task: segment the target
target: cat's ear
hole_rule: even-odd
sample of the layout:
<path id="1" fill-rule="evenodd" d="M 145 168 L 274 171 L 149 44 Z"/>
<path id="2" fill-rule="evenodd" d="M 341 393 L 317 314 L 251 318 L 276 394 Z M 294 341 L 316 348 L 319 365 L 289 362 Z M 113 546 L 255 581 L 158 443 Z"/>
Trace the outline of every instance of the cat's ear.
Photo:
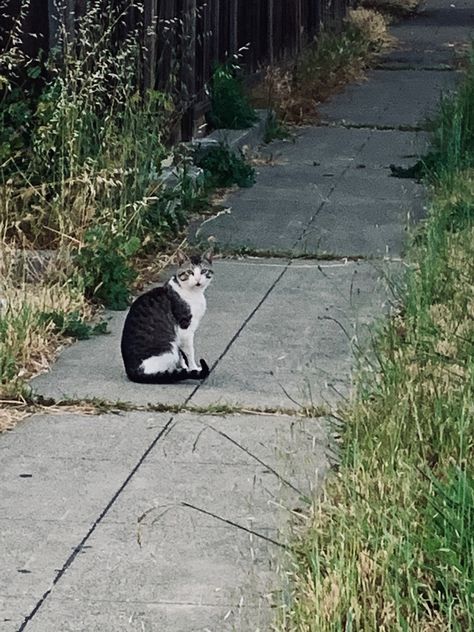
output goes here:
<path id="1" fill-rule="evenodd" d="M 183 252 L 180 250 L 179 249 L 176 253 L 176 262 L 178 266 L 182 266 L 188 259 L 187 255 Z"/>
<path id="2" fill-rule="evenodd" d="M 214 249 L 210 248 L 202 255 L 202 259 L 208 263 L 208 264 L 212 265 L 213 257 L 213 250 Z"/>

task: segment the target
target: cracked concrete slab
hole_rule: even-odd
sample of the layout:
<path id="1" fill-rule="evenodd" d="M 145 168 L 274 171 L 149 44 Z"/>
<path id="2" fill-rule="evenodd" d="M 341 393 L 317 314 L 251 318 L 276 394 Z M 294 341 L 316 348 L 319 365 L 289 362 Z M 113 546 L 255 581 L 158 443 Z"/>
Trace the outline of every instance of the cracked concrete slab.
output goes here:
<path id="1" fill-rule="evenodd" d="M 41 520 L 34 517 L 25 519 L 0 518 L 0 630 L 17 630 L 24 617 L 32 611 L 38 601 L 49 588 L 54 577 L 59 569 L 89 528 L 87 523 L 65 520 Z M 2 516 L 10 514 L 2 510 Z"/>
<path id="2" fill-rule="evenodd" d="M 150 511 L 156 518 L 163 512 L 176 517 L 175 526 L 179 525 L 183 512 L 181 503 L 190 503 L 210 513 L 215 514 L 244 526 L 255 525 L 261 528 L 277 528 L 282 522 L 280 507 L 280 499 L 284 491 L 278 478 L 267 468 L 259 464 L 245 465 L 235 465 L 222 462 L 218 464 L 184 463 L 174 464 L 163 460 L 158 464 L 154 462 L 145 462 L 109 513 L 105 522 L 136 522 L 138 518 Z"/>
<path id="3" fill-rule="evenodd" d="M 212 414 L 181 413 L 175 418 L 176 422 L 146 459 L 151 463 L 164 458 L 175 464 L 194 462 L 194 463 L 216 465 L 223 463 L 235 465 L 256 465 L 258 461 L 274 468 L 284 477 L 296 476 L 301 485 L 301 477 L 306 477 L 305 493 L 309 493 L 314 479 L 313 470 L 307 477 L 306 463 L 325 464 L 325 446 L 327 439 L 327 424 L 324 418 L 309 418 L 272 413 L 250 414 L 242 412 L 238 414 L 219 415 Z M 300 456 L 299 463 L 296 455 Z"/>
<path id="4" fill-rule="evenodd" d="M 424 204 L 422 199 L 412 199 L 411 205 L 408 196 L 404 196 L 404 200 L 376 199 L 368 199 L 362 196 L 357 197 L 349 194 L 342 201 L 337 197 L 324 206 L 307 227 L 303 236 L 295 247 L 295 254 L 315 253 L 322 257 L 327 256 L 335 256 L 342 257 L 346 255 L 365 258 L 399 258 L 403 253 L 409 231 L 414 221 L 424 216 Z M 362 224 L 361 217 L 365 220 Z"/>
<path id="5" fill-rule="evenodd" d="M 305 227 L 316 213 L 325 198 L 321 199 L 321 193 L 315 191 L 311 200 L 289 199 L 283 196 L 277 199 L 252 198 L 254 199 L 236 197 L 232 202 L 232 207 L 229 215 L 220 215 L 200 227 L 196 233 L 196 238 L 205 241 L 209 238 L 215 238 L 220 248 L 227 252 L 245 252 L 245 249 L 250 249 L 252 253 L 261 251 L 291 254 L 294 245 L 297 241 Z M 272 224 L 267 224 L 265 219 L 272 216 Z"/>
<path id="6" fill-rule="evenodd" d="M 388 164 L 411 165 L 426 147 L 427 134 L 373 130 L 345 130 L 319 127 L 304 131 L 295 143 L 277 143 L 275 150 L 288 158 L 288 164 L 260 168 L 259 182 L 251 189 L 231 194 L 227 201 L 230 212 L 207 220 L 197 231 L 198 238 L 204 240 L 212 236 L 223 250 L 249 249 L 253 251 L 278 251 L 295 255 L 322 256 L 327 255 L 377 257 L 400 255 L 406 234 L 408 211 L 411 210 L 411 219 L 419 219 L 423 214 L 423 188 L 415 182 L 391 177 Z M 321 158 L 312 165 L 308 164 L 311 158 L 321 154 Z M 274 188 L 273 194 L 269 195 L 271 180 Z M 348 144 L 344 144 L 344 136 L 348 138 Z M 280 188 L 283 180 L 286 188 Z M 265 184 L 261 185 L 263 175 Z"/>
<path id="7" fill-rule="evenodd" d="M 274 284 L 273 289 L 205 384 L 199 386 L 189 402 L 195 405 L 207 405 L 217 402 L 232 402 L 255 407 L 262 403 L 261 392 L 264 387 L 266 406 L 294 407 L 280 386 L 280 381 L 292 393 L 297 401 L 309 399 L 299 391 L 306 390 L 307 381 L 318 383 L 311 393 L 315 404 L 325 403 L 326 399 L 319 397 L 320 381 L 336 383 L 347 393 L 347 373 L 350 368 L 350 351 L 344 332 L 333 322 L 311 320 L 325 302 L 324 316 L 336 318 L 344 317 L 342 310 L 348 305 L 333 299 L 334 288 L 341 286 L 347 294 L 355 278 L 360 296 L 367 297 L 370 314 L 376 313 L 373 304 L 377 273 L 372 264 L 352 263 L 348 265 L 326 262 L 315 264 L 294 264 L 287 272 L 284 260 L 266 260 L 266 262 L 226 261 L 217 262 L 214 285 L 209 289 L 209 308 L 197 337 L 198 353 L 212 363 L 218 359 L 251 312 Z M 117 399 L 138 404 L 184 404 L 196 387 L 190 384 L 163 386 L 136 385 L 127 381 L 121 366 L 119 343 L 122 315 L 115 315 L 112 335 L 78 343 L 64 352 L 50 372 L 32 382 L 35 392 L 45 397 L 81 399 L 95 397 L 112 401 Z M 319 341 L 316 357 L 313 347 L 315 336 Z M 71 366 L 81 366 L 80 370 L 72 371 Z M 352 232 L 347 238 L 357 239 Z M 385 213 L 388 205 L 383 204 L 382 209 Z M 302 333 L 311 331 L 310 337 Z M 327 268 L 327 275 L 320 273 Z M 308 240 L 314 237 L 308 232 Z M 245 287 L 245 299 L 241 294 Z M 329 368 L 322 371 L 323 364 Z M 381 215 L 378 205 L 375 210 Z"/>
<path id="8" fill-rule="evenodd" d="M 276 586 L 274 568 L 275 551 L 275 545 L 249 534 L 230 527 L 217 525 L 207 517 L 197 514 L 181 516 L 179 522 L 171 524 L 158 520 L 141 524 L 139 533 L 136 523 L 105 524 L 90 537 L 87 549 L 83 550 L 60 584 L 55 589 L 55 595 L 60 599 L 70 599 L 79 594 L 86 600 L 138 601 L 147 603 L 237 606 L 241 603 L 256 607 Z M 277 535 L 272 531 L 268 531 L 268 537 Z"/>
<path id="9" fill-rule="evenodd" d="M 16 519 L 65 520 L 93 521 L 127 477 L 132 465 L 127 462 L 85 460 L 81 457 L 66 459 L 39 459 L 35 457 L 16 456 L 2 459 L 2 479 L 0 501 L 0 515 Z M 71 498 L 75 498 L 75 504 L 71 503 Z"/>
<path id="10" fill-rule="evenodd" d="M 284 140 L 275 141 L 261 148 L 262 155 L 277 162 L 283 168 L 287 165 L 304 165 L 315 167 L 314 163 L 325 171 L 334 168 L 347 167 L 358 168 L 361 163 L 368 167 L 388 167 L 389 163 L 402 164 L 411 164 L 412 160 L 426 152 L 429 142 L 429 134 L 425 132 L 406 132 L 402 133 L 398 130 L 384 130 L 318 126 L 320 127 L 304 127 L 295 132 L 294 136 Z M 261 169 L 270 175 L 273 171 L 264 165 Z M 261 182 L 259 178 L 256 185 L 259 190 Z"/>
<path id="11" fill-rule="evenodd" d="M 384 266 L 363 262 L 342 262 L 298 263 L 294 262 L 286 271 L 283 277 L 215 370 L 191 399 L 194 404 L 204 406 L 215 402 L 248 406 L 257 406 L 264 392 L 268 405 L 295 408 L 299 406 L 334 405 L 343 403 L 340 393 L 344 396 L 349 396 L 352 361 L 351 340 L 356 333 L 362 335 L 363 326 L 372 321 L 374 314 L 381 314 L 388 297 L 381 274 Z"/>
<path id="12" fill-rule="evenodd" d="M 358 156 L 361 164 L 374 168 L 388 168 L 390 164 L 407 167 L 411 165 L 428 151 L 430 139 L 429 133 L 423 132 L 401 132 L 394 130 L 373 130 L 370 135 L 367 141 L 362 148 Z"/>
<path id="13" fill-rule="evenodd" d="M 330 101 L 318 107 L 324 122 L 350 126 L 402 128 L 406 127 L 426 129 L 426 120 L 435 113 L 441 95 L 454 90 L 459 78 L 454 72 L 405 70 L 397 71 L 396 81 L 392 70 L 373 70 L 368 73 L 367 82 L 350 86 Z"/>
<path id="14" fill-rule="evenodd" d="M 27 419 L 11 431 L 2 435 L 0 443 L 0 460 L 4 465 L 8 461 L 15 463 L 18 458 L 36 459 L 40 461 L 53 460 L 66 460 L 78 458 L 84 461 L 117 461 L 122 463 L 128 468 L 133 465 L 138 458 L 170 419 L 171 413 L 124 412 L 116 410 L 107 414 L 85 414 L 80 411 L 72 412 L 56 410 L 53 414 L 44 413 Z"/>
<path id="15" fill-rule="evenodd" d="M 261 595 L 269 595 L 276 582 L 275 564 L 281 553 L 278 541 L 286 542 L 286 525 L 289 517 L 314 490 L 327 467 L 325 448 L 327 428 L 325 421 L 272 415 L 200 415 L 185 412 L 175 416 L 131 480 L 106 511 L 128 472 L 139 462 L 169 420 L 169 414 L 142 411 L 96 416 L 73 414 L 43 415 L 29 420 L 6 435 L 2 450 L 1 514 L 10 516 L 0 521 L 2 561 L 0 575 L 5 612 L 14 611 L 26 618 L 45 592 L 53 587 L 50 610 L 41 608 L 34 620 L 38 630 L 45 629 L 52 616 L 61 618 L 61 604 L 79 594 L 82 600 L 124 604 L 134 613 L 133 604 L 143 604 L 144 620 L 165 618 L 175 611 L 185 624 L 212 615 L 209 625 L 228 614 L 228 626 L 242 620 L 246 608 L 252 617 L 268 615 L 268 605 Z M 53 581 L 74 549 L 78 555 L 57 586 Z M 84 538 L 100 514 L 104 516 L 85 542 Z M 5 630 L 17 629 L 6 625 L 19 619 L 6 616 Z M 187 503 L 213 515 L 206 515 L 182 504 Z M 194 604 L 190 611 L 179 611 L 182 604 Z M 137 438 L 127 443 L 121 435 Z M 91 615 L 91 624 L 101 620 Z M 51 454 L 51 440 L 57 449 Z M 119 466 L 125 471 L 114 475 Z"/>
<path id="16" fill-rule="evenodd" d="M 449 3 L 444 0 L 431 0 L 421 4 L 416 15 L 391 26 L 391 32 L 398 40 L 397 49 L 385 56 L 385 63 L 392 64 L 409 65 L 416 68 L 430 68 L 440 65 L 448 67 L 455 67 L 463 48 L 471 40 L 474 21 L 474 7 L 471 0 L 459 0 Z"/>

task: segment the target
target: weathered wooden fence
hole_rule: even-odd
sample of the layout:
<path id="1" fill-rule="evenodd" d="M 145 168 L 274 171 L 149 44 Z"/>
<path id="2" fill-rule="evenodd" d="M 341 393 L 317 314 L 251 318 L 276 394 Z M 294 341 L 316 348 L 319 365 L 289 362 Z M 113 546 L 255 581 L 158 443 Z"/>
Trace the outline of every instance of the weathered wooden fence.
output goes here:
<path id="1" fill-rule="evenodd" d="M 109 0 L 108 6 L 115 5 L 125 10 L 128 28 L 140 27 L 146 50 L 143 62 L 143 80 L 146 88 L 164 88 L 173 72 L 178 74 L 178 84 L 185 112 L 183 118 L 183 136 L 191 136 L 195 121 L 208 107 L 206 88 L 215 65 L 238 53 L 245 71 L 254 72 L 260 66 L 297 53 L 305 43 L 316 36 L 321 27 L 339 28 L 350 0 Z M 88 0 L 28 0 L 29 6 L 24 16 L 23 35 L 23 46 L 28 54 L 33 55 L 40 48 L 46 51 L 57 43 L 60 25 L 73 34 L 74 26 L 87 9 Z M 0 46 L 8 44 L 7 31 L 11 28 L 12 16 L 18 15 L 25 0 L 0 0 Z M 136 10 L 137 5 L 142 5 L 143 11 Z"/>

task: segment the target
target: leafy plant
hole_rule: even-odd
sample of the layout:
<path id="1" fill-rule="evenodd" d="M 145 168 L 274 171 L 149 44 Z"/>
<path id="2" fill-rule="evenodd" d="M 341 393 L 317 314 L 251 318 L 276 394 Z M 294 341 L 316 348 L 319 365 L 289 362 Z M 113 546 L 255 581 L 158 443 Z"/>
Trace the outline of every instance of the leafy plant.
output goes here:
<path id="1" fill-rule="evenodd" d="M 114 310 L 123 310 L 129 305 L 129 286 L 135 279 L 137 275 L 130 264 L 130 258 L 139 250 L 141 243 L 139 237 L 132 237 L 128 238 L 119 233 L 113 233 L 110 228 L 103 226 L 88 229 L 84 238 L 84 245 L 76 255 L 75 261 L 81 275 L 81 279 L 87 298 L 102 301 L 107 308 Z"/>
<path id="2" fill-rule="evenodd" d="M 26 159 L 25 153 L 28 149 L 31 137 L 32 118 L 34 109 L 31 100 L 25 97 L 23 91 L 18 88 L 13 88 L 11 91 L 5 90 L 3 96 L 0 101 L 0 170 L 4 179 L 17 169 L 23 166 Z"/>
<path id="3" fill-rule="evenodd" d="M 43 312 L 39 314 L 39 319 L 41 323 L 46 325 L 50 323 L 54 325 L 56 332 L 65 336 L 80 340 L 88 339 L 92 336 L 105 334 L 109 333 L 107 329 L 107 322 L 103 321 L 95 324 L 88 324 L 81 316 L 78 312 L 66 313 L 59 311 L 53 311 L 49 312 Z"/>
<path id="4" fill-rule="evenodd" d="M 242 129 L 250 126 L 255 123 L 258 119 L 256 112 L 250 104 L 248 99 L 244 93 L 242 83 L 236 75 L 237 68 L 234 64 L 227 62 L 216 67 L 213 74 L 209 91 L 210 92 L 211 110 L 208 116 L 210 124 L 215 128 Z"/>
<path id="5" fill-rule="evenodd" d="M 241 187 L 251 187 L 255 182 L 255 169 L 245 161 L 244 157 L 235 153 L 222 143 L 221 145 L 213 147 L 198 149 L 195 156 L 195 164 L 203 169 L 206 185 L 211 188 L 228 187 L 236 184 Z"/>

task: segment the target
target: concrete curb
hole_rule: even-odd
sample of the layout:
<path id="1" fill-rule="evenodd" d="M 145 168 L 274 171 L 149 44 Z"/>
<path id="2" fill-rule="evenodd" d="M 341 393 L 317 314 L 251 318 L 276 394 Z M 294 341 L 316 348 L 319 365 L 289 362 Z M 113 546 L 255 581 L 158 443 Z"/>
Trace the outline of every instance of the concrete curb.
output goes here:
<path id="1" fill-rule="evenodd" d="M 194 139 L 190 142 L 192 146 L 206 148 L 223 144 L 227 145 L 233 151 L 238 152 L 242 150 L 244 146 L 254 147 L 260 144 L 263 140 L 270 111 L 265 109 L 256 110 L 259 119 L 254 125 L 248 128 L 235 130 L 231 129 L 219 129 L 214 131 L 207 136 L 201 139 Z"/>
<path id="2" fill-rule="evenodd" d="M 234 130 L 232 129 L 219 129 L 202 138 L 196 138 L 184 145 L 190 148 L 197 148 L 208 149 L 212 147 L 217 147 L 223 144 L 236 153 L 241 153 L 244 147 L 255 148 L 263 142 L 267 121 L 271 111 L 264 109 L 256 110 L 259 119 L 254 125 L 248 128 Z M 160 181 L 165 184 L 167 188 L 173 188 L 177 185 L 182 174 L 177 168 L 170 168 L 164 170 L 160 177 Z M 188 176 L 194 181 L 203 173 L 202 169 L 192 165 L 187 172 Z"/>

